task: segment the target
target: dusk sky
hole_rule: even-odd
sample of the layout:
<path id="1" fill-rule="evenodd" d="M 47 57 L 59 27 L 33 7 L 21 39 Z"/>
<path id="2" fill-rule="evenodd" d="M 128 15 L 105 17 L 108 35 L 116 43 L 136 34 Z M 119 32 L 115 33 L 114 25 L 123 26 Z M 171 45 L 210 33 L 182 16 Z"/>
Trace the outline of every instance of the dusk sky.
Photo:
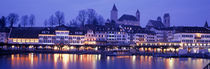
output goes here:
<path id="1" fill-rule="evenodd" d="M 36 17 L 36 25 L 34 26 L 43 26 L 43 24 L 44 20 L 49 18 L 49 16 L 53 14 L 57 11 L 59 10 L 65 13 L 65 22 L 69 22 L 71 19 L 75 18 L 78 14 L 79 10 L 91 8 L 96 10 L 98 14 L 101 14 L 104 18 L 105 20 L 109 18 L 110 18 L 110 10 L 111 10 L 114 3 L 115 3 L 118 9 L 119 14 L 118 17 L 119 17 L 124 14 L 130 14 L 135 15 L 136 10 L 139 9 L 141 14 L 141 20 L 140 22 L 143 27 L 147 24 L 149 19 L 155 19 L 159 16 L 163 17 L 164 12 L 165 13 L 170 13 L 171 19 L 171 26 L 175 25 L 176 26 L 203 26 L 206 20 L 210 23 L 210 0 L 1 0 L 0 7 L 0 16 L 6 16 L 10 13 L 16 13 L 20 15 L 18 16 L 34 14 Z"/>

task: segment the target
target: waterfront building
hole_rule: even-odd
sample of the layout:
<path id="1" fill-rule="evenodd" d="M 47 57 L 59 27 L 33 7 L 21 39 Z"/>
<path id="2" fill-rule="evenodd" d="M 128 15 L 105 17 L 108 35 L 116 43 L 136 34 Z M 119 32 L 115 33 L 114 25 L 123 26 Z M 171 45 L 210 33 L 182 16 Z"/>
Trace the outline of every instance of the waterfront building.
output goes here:
<path id="1" fill-rule="evenodd" d="M 9 28 L 0 28 L 0 43 L 7 43 L 8 37 L 9 34 L 7 34 L 11 31 L 10 30 Z"/>
<path id="2" fill-rule="evenodd" d="M 175 31 L 172 27 L 168 28 L 170 27 L 166 28 L 150 28 L 150 31 L 152 31 L 156 33 L 156 35 L 157 39 L 156 37 L 157 42 L 171 42 L 171 41 L 173 38 L 173 34 Z"/>
<path id="3" fill-rule="evenodd" d="M 8 43 L 11 44 L 39 44 L 39 40 L 38 36 L 40 32 L 43 28 L 39 27 L 15 27 L 11 29 L 10 28 L 11 32 L 9 32 Z"/>
<path id="4" fill-rule="evenodd" d="M 91 45 L 95 44 L 94 45 L 97 43 L 96 42 L 96 35 L 95 35 L 93 30 L 89 30 L 88 30 L 86 35 L 85 33 L 85 40 L 84 44 Z"/>
<path id="5" fill-rule="evenodd" d="M 181 46 L 180 50 L 181 49 L 184 49 L 190 52 L 195 53 L 205 53 L 210 51 L 209 49 L 210 43 L 210 30 L 206 29 L 208 28 L 200 27 L 176 27 L 175 30 L 176 28 L 176 32 L 174 34 L 174 39 L 173 37 L 172 42 L 179 42 Z"/>
<path id="6" fill-rule="evenodd" d="M 58 27 L 45 27 L 47 28 L 41 27 L 31 27 L 13 28 L 10 35 L 8 39 L 9 39 L 8 43 L 13 44 L 38 44 L 55 45 L 83 45 L 84 41 L 85 41 L 84 39 L 84 35 L 83 31 L 78 31 L 75 29 L 70 29 L 70 28 L 63 25 L 62 25 Z"/>

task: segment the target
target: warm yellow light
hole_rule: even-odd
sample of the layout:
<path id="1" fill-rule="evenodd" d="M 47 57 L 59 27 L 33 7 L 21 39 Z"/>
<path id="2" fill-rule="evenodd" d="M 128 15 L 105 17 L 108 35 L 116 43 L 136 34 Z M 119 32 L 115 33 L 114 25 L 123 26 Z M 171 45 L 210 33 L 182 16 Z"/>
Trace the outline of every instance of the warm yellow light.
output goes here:
<path id="1" fill-rule="evenodd" d="M 33 46 L 29 46 L 29 48 L 33 48 Z"/>
<path id="2" fill-rule="evenodd" d="M 56 46 L 54 46 L 54 50 L 58 50 L 58 47 Z"/>
<path id="3" fill-rule="evenodd" d="M 98 47 L 96 47 L 95 49 L 97 52 L 98 48 Z"/>
<path id="4" fill-rule="evenodd" d="M 196 33 L 196 37 L 201 37 L 201 34 L 200 33 Z"/>
<path id="5" fill-rule="evenodd" d="M 68 50 L 71 49 L 67 46 L 65 46 L 61 49 L 66 50 Z"/>
<path id="6" fill-rule="evenodd" d="M 34 39 L 30 39 L 30 42 L 34 42 Z"/>
<path id="7" fill-rule="evenodd" d="M 34 41 L 37 43 L 40 41 L 37 39 Z"/>
<path id="8" fill-rule="evenodd" d="M 22 42 L 25 42 L 25 39 L 22 39 Z"/>
<path id="9" fill-rule="evenodd" d="M 13 39 L 13 42 L 17 42 L 17 39 Z"/>
<path id="10" fill-rule="evenodd" d="M 12 45 L 12 48 L 14 48 L 14 45 Z"/>
<path id="11" fill-rule="evenodd" d="M 29 42 L 29 39 L 26 39 L 26 42 Z"/>
<path id="12" fill-rule="evenodd" d="M 71 45 L 70 49 L 74 49 L 73 45 L 72 47 Z"/>
<path id="13" fill-rule="evenodd" d="M 160 43 L 158 44 L 162 45 L 162 43 Z"/>

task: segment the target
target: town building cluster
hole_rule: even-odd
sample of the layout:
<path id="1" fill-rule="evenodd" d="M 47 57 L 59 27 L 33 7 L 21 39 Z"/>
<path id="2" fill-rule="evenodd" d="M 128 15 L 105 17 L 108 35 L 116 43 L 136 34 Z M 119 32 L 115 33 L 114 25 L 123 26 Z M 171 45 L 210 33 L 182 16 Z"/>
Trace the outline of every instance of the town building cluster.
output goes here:
<path id="1" fill-rule="evenodd" d="M 149 20 L 149 21 L 145 28 L 140 27 L 140 12 L 138 9 L 135 16 L 131 15 L 125 14 L 118 18 L 118 10 L 115 5 L 111 11 L 111 18 L 104 24 L 106 25 L 96 25 L 88 24 L 83 27 L 84 28 L 78 27 L 68 27 L 64 25 L 62 25 L 54 27 L 21 27 L 5 28 L 1 28 L 0 33 L 0 41 L 1 43 L 10 44 L 35 44 L 56 45 L 119 45 L 117 46 L 124 45 L 129 45 L 138 46 L 146 44 L 156 44 L 162 45 L 166 44 L 170 46 L 172 44 L 180 45 L 182 49 L 190 47 L 201 49 L 200 47 L 207 50 L 208 51 L 210 51 L 209 46 L 210 48 L 210 27 L 209 29 L 207 22 L 205 26 L 206 27 L 193 27 L 179 26 L 175 26 L 171 27 L 170 24 L 170 17 L 169 13 L 166 13 L 163 17 L 163 22 L 160 16 L 159 18 L 158 16 L 157 20 Z"/>

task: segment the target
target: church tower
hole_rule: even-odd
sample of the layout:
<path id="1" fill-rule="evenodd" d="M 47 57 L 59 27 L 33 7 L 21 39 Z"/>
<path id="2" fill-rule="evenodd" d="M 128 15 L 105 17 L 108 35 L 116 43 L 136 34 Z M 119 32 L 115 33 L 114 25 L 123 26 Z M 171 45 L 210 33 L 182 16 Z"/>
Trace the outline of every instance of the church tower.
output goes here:
<path id="1" fill-rule="evenodd" d="M 164 19 L 163 23 L 165 26 L 166 27 L 170 27 L 170 17 L 169 13 L 165 13 L 163 17 Z"/>
<path id="2" fill-rule="evenodd" d="M 136 12 L 136 17 L 139 23 L 140 26 L 140 13 L 138 9 Z"/>
<path id="3" fill-rule="evenodd" d="M 137 10 L 136 15 L 137 20 L 140 21 L 140 14 L 139 10 Z"/>
<path id="4" fill-rule="evenodd" d="M 111 11 L 111 20 L 115 20 L 113 21 L 117 22 L 118 16 L 118 11 L 115 5 L 115 3 Z"/>

